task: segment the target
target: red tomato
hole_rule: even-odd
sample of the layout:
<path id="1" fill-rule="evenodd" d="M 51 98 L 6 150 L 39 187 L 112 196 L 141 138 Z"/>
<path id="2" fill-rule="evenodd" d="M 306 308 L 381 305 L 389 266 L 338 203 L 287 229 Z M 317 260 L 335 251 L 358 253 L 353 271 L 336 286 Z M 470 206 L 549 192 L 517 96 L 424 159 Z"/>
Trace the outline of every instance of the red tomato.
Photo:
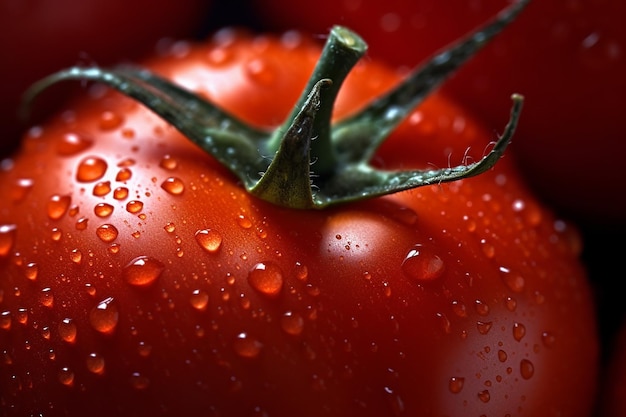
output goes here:
<path id="1" fill-rule="evenodd" d="M 4 415 L 91 416 L 365 416 L 588 416 L 594 400 L 598 352 L 594 309 L 589 286 L 579 259 L 580 241 L 575 230 L 552 214 L 527 189 L 507 156 L 484 175 L 320 210 L 298 210 L 274 206 L 247 193 L 231 173 L 144 106 L 106 89 L 95 87 L 48 123 L 28 130 L 21 152 L 1 165 L 0 188 L 0 248 L 0 406 Z M 280 38 L 220 32 L 212 41 L 200 44 L 181 43 L 145 64 L 155 72 L 206 97 L 254 126 L 270 127 L 279 125 L 294 106 L 320 52 L 317 44 L 294 32 Z M 435 93 L 413 112 L 376 153 L 376 164 L 392 169 L 438 166 L 480 158 L 496 134 L 477 121 L 468 110 Z M 333 117 L 343 118 L 400 81 L 398 74 L 371 59 L 356 66 L 339 94 Z"/>
<path id="2" fill-rule="evenodd" d="M 526 105 L 513 152 L 524 174 L 540 196 L 568 216 L 593 225 L 626 226 L 626 170 L 622 169 L 626 138 L 621 122 L 626 85 L 626 32 L 622 19 L 626 14 L 626 2 L 618 0 L 558 0 L 554 1 L 534 1 L 513 25 L 464 68 L 444 88 L 493 127 L 506 116 L 508 95 L 516 91 L 525 95 Z M 395 0 L 325 1 L 257 0 L 253 3 L 266 29 L 305 28 L 321 35 L 333 24 L 341 24 L 352 28 L 369 40 L 371 57 L 385 59 L 394 65 L 412 66 L 495 14 L 508 0 L 480 1 Z"/>
<path id="3" fill-rule="evenodd" d="M 52 72 L 79 63 L 106 65 L 123 60 L 137 59 L 140 55 L 151 52 L 158 40 L 165 37 L 189 37 L 195 35 L 205 21 L 211 1 L 203 0 L 136 0 L 132 1 L 114 0 L 41 0 L 37 1 L 9 1 L 0 3 L 0 49 L 5 57 L 0 68 L 0 154 L 4 155 L 16 146 L 25 127 L 18 121 L 17 110 L 21 96 L 31 83 Z"/>

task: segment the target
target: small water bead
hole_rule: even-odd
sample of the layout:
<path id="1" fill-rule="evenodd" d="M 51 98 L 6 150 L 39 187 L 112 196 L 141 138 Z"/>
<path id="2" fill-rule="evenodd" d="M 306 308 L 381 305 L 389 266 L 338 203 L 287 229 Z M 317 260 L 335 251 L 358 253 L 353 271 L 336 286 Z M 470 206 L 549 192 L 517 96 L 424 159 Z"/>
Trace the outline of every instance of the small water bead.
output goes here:
<path id="1" fill-rule="evenodd" d="M 497 357 L 498 355 L 498 360 L 501 362 L 506 362 L 507 358 L 508 360 L 508 356 L 506 352 L 507 351 L 502 350 L 498 350 Z"/>
<path id="2" fill-rule="evenodd" d="M 106 203 L 98 203 L 94 208 L 94 212 L 97 216 L 102 218 L 107 217 L 108 217 L 113 213 L 114 209 L 115 208 L 111 205 Z"/>
<path id="3" fill-rule="evenodd" d="M 120 169 L 116 175 L 116 181 L 122 182 L 125 181 L 129 180 L 132 176 L 132 172 L 129 168 L 125 167 L 124 167 Z"/>
<path id="4" fill-rule="evenodd" d="M 452 301 L 451 306 L 452 306 L 452 310 L 455 314 L 457 316 L 463 318 L 467 317 L 467 310 L 465 304 L 459 301 Z"/>
<path id="5" fill-rule="evenodd" d="M 50 308 L 53 306 L 54 302 L 54 297 L 51 288 L 47 287 L 42 289 L 39 295 L 39 301 L 41 305 Z"/>
<path id="6" fill-rule="evenodd" d="M 94 196 L 98 196 L 101 197 L 107 195 L 110 191 L 111 193 L 111 185 L 110 181 L 102 181 L 104 182 L 99 182 L 95 184 L 92 192 Z"/>
<path id="7" fill-rule="evenodd" d="M 119 200 L 123 200 L 127 198 L 129 193 L 129 190 L 125 187 L 119 187 L 114 190 L 113 195 L 114 199 Z"/>
<path id="8" fill-rule="evenodd" d="M 254 289 L 265 295 L 274 297 L 278 295 L 282 289 L 284 280 L 282 270 L 275 264 L 271 262 L 259 262 L 248 272 L 248 282 Z"/>
<path id="9" fill-rule="evenodd" d="M 73 386 L 75 377 L 75 374 L 67 367 L 62 367 L 59 371 L 57 377 L 58 377 L 58 381 L 62 384 L 69 387 Z"/>
<path id="10" fill-rule="evenodd" d="M 126 210 L 130 213 L 134 214 L 138 213 L 142 210 L 144 205 L 142 201 L 136 200 L 130 200 L 126 205 Z"/>
<path id="11" fill-rule="evenodd" d="M 295 269 L 295 275 L 298 280 L 302 281 L 306 281 L 308 277 L 308 267 L 300 262 L 296 262 Z"/>
<path id="12" fill-rule="evenodd" d="M 485 316 L 489 314 L 489 306 L 485 303 L 480 300 L 476 299 L 474 305 L 475 309 L 477 313 L 481 316 Z"/>
<path id="13" fill-rule="evenodd" d="M 69 318 L 65 318 L 59 323 L 58 328 L 58 333 L 60 337 L 63 341 L 71 344 L 75 343 L 77 334 L 77 327 L 73 320 Z"/>
<path id="14" fill-rule="evenodd" d="M 117 228 L 110 224 L 102 224 L 96 229 L 96 233 L 99 238 L 104 242 L 109 243 L 113 241 L 117 238 L 119 233 Z"/>
<path id="15" fill-rule="evenodd" d="M 149 357 L 152 351 L 152 345 L 150 345 L 144 342 L 145 341 L 140 341 L 138 344 L 137 348 L 137 352 L 140 356 L 144 358 Z"/>
<path id="16" fill-rule="evenodd" d="M 480 244 L 481 242 L 481 248 L 484 255 L 489 259 L 493 259 L 495 255 L 495 247 L 484 239 L 481 239 Z"/>
<path id="17" fill-rule="evenodd" d="M 56 227 L 51 230 L 51 239 L 56 242 L 60 241 L 63 235 L 62 231 L 58 228 L 57 229 Z"/>
<path id="18" fill-rule="evenodd" d="M 65 133 L 56 143 L 56 151 L 58 155 L 65 156 L 69 156 L 77 154 L 87 149 L 92 146 L 93 140 L 82 135 L 75 133 Z"/>
<path id="19" fill-rule="evenodd" d="M 68 195 L 60 195 L 56 194 L 51 196 L 47 203 L 47 213 L 48 217 L 52 220 L 58 220 L 66 214 L 71 203 L 71 197 Z"/>
<path id="20" fill-rule="evenodd" d="M 176 169 L 178 165 L 178 161 L 170 155 L 164 155 L 159 164 L 160 167 L 167 170 L 174 170 Z"/>
<path id="21" fill-rule="evenodd" d="M 105 368 L 105 360 L 102 355 L 95 352 L 91 352 L 87 357 L 85 361 L 86 366 L 89 371 L 94 374 L 99 375 L 104 374 Z"/>
<path id="22" fill-rule="evenodd" d="M 513 272 L 508 268 L 504 267 L 499 267 L 501 277 L 506 286 L 512 291 L 518 293 L 522 292 L 525 287 L 525 281 L 524 277 L 517 273 Z"/>
<path id="23" fill-rule="evenodd" d="M 111 254 L 118 254 L 120 251 L 121 246 L 117 243 L 113 243 L 108 247 L 107 251 Z"/>
<path id="24" fill-rule="evenodd" d="M 478 321 L 477 324 L 477 328 L 479 333 L 484 335 L 488 333 L 491 329 L 493 324 L 492 322 L 488 322 Z"/>
<path id="25" fill-rule="evenodd" d="M 520 363 L 520 373 L 523 379 L 531 379 L 534 374 L 534 367 L 533 363 L 529 360 L 525 359 L 522 359 Z"/>
<path id="26" fill-rule="evenodd" d="M 204 229 L 196 231 L 195 235 L 195 239 L 204 250 L 210 253 L 215 253 L 220 249 L 222 242 L 222 236 L 216 231 L 212 229 Z"/>
<path id="27" fill-rule="evenodd" d="M 130 384 L 134 389 L 139 390 L 143 390 L 147 389 L 150 384 L 150 379 L 138 372 L 133 372 L 135 373 L 132 373 L 129 379 Z"/>
<path id="28" fill-rule="evenodd" d="M 81 217 L 76 221 L 75 226 L 76 230 L 80 230 L 81 231 L 86 229 L 87 228 L 89 219 L 85 217 Z"/>
<path id="29" fill-rule="evenodd" d="M 113 297 L 108 297 L 103 300 L 94 307 L 91 310 L 89 314 L 89 321 L 93 329 L 103 334 L 108 335 L 113 333 L 117 326 L 119 319 L 119 313 L 117 305 Z"/>
<path id="30" fill-rule="evenodd" d="M 22 178 L 16 180 L 13 185 L 10 192 L 10 199 L 14 202 L 20 202 L 24 200 L 33 188 L 34 182 L 32 179 L 26 178 Z"/>
<path id="31" fill-rule="evenodd" d="M 490 401 L 490 394 L 489 390 L 484 390 L 478 393 L 478 397 L 482 402 L 486 403 Z"/>
<path id="32" fill-rule="evenodd" d="M 23 325 L 27 324 L 28 320 L 28 309 L 26 308 L 18 308 L 16 315 L 16 321 L 22 325 Z"/>
<path id="33" fill-rule="evenodd" d="M 556 338 L 555 338 L 554 334 L 553 334 L 549 332 L 543 332 L 541 336 L 542 342 L 545 347 L 550 348 L 554 346 Z"/>
<path id="34" fill-rule="evenodd" d="M 174 177 L 169 177 L 161 184 L 161 188 L 167 192 L 173 195 L 179 195 L 183 193 L 185 189 L 184 182 L 180 178 Z"/>
<path id="35" fill-rule="evenodd" d="M 252 227 L 252 223 L 249 218 L 242 214 L 237 217 L 237 222 L 241 228 L 248 229 Z"/>
<path id="36" fill-rule="evenodd" d="M 169 222 L 164 226 L 164 230 L 169 233 L 173 233 L 175 230 L 175 224 L 170 222 Z"/>
<path id="37" fill-rule="evenodd" d="M 283 315 L 280 320 L 281 327 L 285 333 L 296 336 L 302 333 L 304 326 L 304 320 L 302 316 L 296 313 L 290 311 L 286 311 Z"/>
<path id="38" fill-rule="evenodd" d="M 99 121 L 99 128 L 104 131 L 116 129 L 120 127 L 124 121 L 124 118 L 120 114 L 110 111 L 105 111 L 101 113 Z"/>
<path id="39" fill-rule="evenodd" d="M 239 356 L 247 358 L 253 358 L 257 357 L 260 353 L 263 346 L 261 342 L 244 332 L 238 334 L 233 344 L 233 347 L 235 351 Z"/>
<path id="40" fill-rule="evenodd" d="M 208 307 L 209 297 L 208 293 L 202 290 L 197 289 L 192 292 L 190 299 L 191 306 L 199 311 L 203 311 Z"/>
<path id="41" fill-rule="evenodd" d="M 89 182 L 97 180 L 103 177 L 107 170 L 108 166 L 107 162 L 103 159 L 95 156 L 89 156 L 91 157 L 84 158 L 79 164 L 77 169 L 76 176 L 77 181 L 82 182 Z"/>
<path id="42" fill-rule="evenodd" d="M 523 339 L 526 334 L 526 327 L 522 324 L 517 322 L 513 324 L 513 335 L 515 340 L 519 342 Z"/>
<path id="43" fill-rule="evenodd" d="M 461 377 L 451 377 L 449 381 L 448 387 L 450 392 L 456 394 L 461 392 L 463 388 L 465 380 L 465 378 Z"/>
<path id="44" fill-rule="evenodd" d="M 165 267 L 161 262 L 151 257 L 145 256 L 141 256 L 134 259 L 122 269 L 122 276 L 125 281 L 130 284 L 137 287 L 146 287 L 154 283 L 159 278 Z"/>
<path id="45" fill-rule="evenodd" d="M 5 330 L 9 330 L 11 327 L 12 321 L 12 317 L 11 312 L 7 310 L 8 311 L 4 311 L 0 312 L 0 329 Z"/>
<path id="46" fill-rule="evenodd" d="M 411 249 L 409 251 L 402 262 L 401 267 L 406 276 L 412 279 L 422 282 L 432 282 L 442 277 L 445 269 L 444 261 L 430 249 L 422 245 L 417 244 Z"/>
<path id="47" fill-rule="evenodd" d="M 81 264 L 82 260 L 82 252 L 78 249 L 73 249 L 70 253 L 70 260 L 76 264 Z"/>
<path id="48" fill-rule="evenodd" d="M 15 243 L 17 227 L 15 224 L 4 224 L 0 226 L 0 257 L 4 257 L 10 254 L 12 250 Z"/>

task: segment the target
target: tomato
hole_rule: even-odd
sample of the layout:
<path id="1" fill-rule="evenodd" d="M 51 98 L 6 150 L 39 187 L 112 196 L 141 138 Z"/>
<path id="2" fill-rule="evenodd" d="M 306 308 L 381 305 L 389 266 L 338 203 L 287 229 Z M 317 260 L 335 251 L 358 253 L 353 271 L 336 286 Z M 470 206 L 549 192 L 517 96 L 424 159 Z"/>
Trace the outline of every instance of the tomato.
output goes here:
<path id="1" fill-rule="evenodd" d="M 90 416 L 371 416 L 550 415 L 587 416 L 595 399 L 598 350 L 593 300 L 579 256 L 581 243 L 577 231 L 546 208 L 526 187 L 508 155 L 481 175 L 318 209 L 296 209 L 272 204 L 247 191 L 239 178 L 146 106 L 101 85 L 94 85 L 49 121 L 28 130 L 19 153 L 2 163 L 0 186 L 0 288 L 0 405 L 3 415 Z M 281 37 L 248 35 L 226 30 L 204 43 L 178 43 L 142 64 L 153 72 L 220 105 L 209 117 L 195 119 L 202 104 L 168 108 L 168 114 L 195 132 L 192 121 L 206 123 L 206 130 L 199 129 L 199 141 L 213 147 L 220 131 L 232 133 L 233 141 L 224 143 L 225 154 L 238 152 L 237 134 L 281 126 L 296 103 L 320 54 L 319 44 L 306 35 L 290 32 Z M 373 156 L 375 166 L 391 170 L 426 169 L 461 164 L 462 169 L 486 155 L 497 135 L 449 97 L 435 92 L 410 113 Z M 402 80 L 399 74 L 376 60 L 360 60 L 341 87 L 331 117 L 342 122 Z M 375 129 L 400 111 L 394 106 L 372 125 Z M 160 92 L 145 100 L 155 107 L 170 100 Z M 215 118 L 231 112 L 237 120 Z M 321 160 L 310 165 L 315 173 Z"/>
<path id="2" fill-rule="evenodd" d="M 31 83 L 52 72 L 77 63 L 97 63 L 101 65 L 108 65 L 121 60 L 130 60 L 152 51 L 158 39 L 169 37 L 177 38 L 196 36 L 207 20 L 207 13 L 212 2 L 205 0 L 186 0 L 180 1 L 164 0 L 150 1 L 142 0 L 129 2 L 120 0 L 86 0 L 78 2 L 70 0 L 49 1 L 9 1 L 0 3 L 0 48 L 5 58 L 0 69 L 1 90 L 0 99 L 0 152 L 3 156 L 15 147 L 25 127 L 18 119 L 17 112 L 21 95 Z"/>
<path id="3" fill-rule="evenodd" d="M 626 86 L 626 53 L 626 30 L 623 25 L 626 3 L 618 0 L 534 1 L 527 10 L 504 34 L 489 45 L 442 88 L 492 125 L 506 116 L 508 93 L 519 92 L 526 97 L 526 106 L 513 153 L 523 173 L 540 197 L 565 215 L 580 223 L 613 228 L 617 225 L 626 226 L 626 191 L 626 171 L 621 169 L 626 143 L 620 120 Z M 457 0 L 452 3 L 433 0 L 361 1 L 326 1 L 254 0 L 255 10 L 266 30 L 301 27 L 322 35 L 331 24 L 341 24 L 352 28 L 369 40 L 371 57 L 384 59 L 395 65 L 411 67 L 482 22 L 506 4 L 506 0 L 476 2 Z"/>

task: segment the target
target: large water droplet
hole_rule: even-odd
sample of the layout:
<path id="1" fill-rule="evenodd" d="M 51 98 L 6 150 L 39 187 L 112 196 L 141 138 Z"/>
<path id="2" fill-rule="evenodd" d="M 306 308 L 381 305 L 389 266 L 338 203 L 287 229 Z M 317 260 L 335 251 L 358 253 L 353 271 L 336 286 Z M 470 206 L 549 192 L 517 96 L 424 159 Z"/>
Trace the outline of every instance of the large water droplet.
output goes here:
<path id="1" fill-rule="evenodd" d="M 101 197 L 106 195 L 107 194 L 111 191 L 111 185 L 110 181 L 102 181 L 104 182 L 99 182 L 94 185 L 93 191 L 93 195 Z"/>
<path id="2" fill-rule="evenodd" d="M 124 187 L 119 187 L 114 190 L 113 195 L 114 199 L 119 200 L 123 200 L 127 198 L 129 193 L 129 192 L 128 188 Z"/>
<path id="3" fill-rule="evenodd" d="M 54 302 L 54 297 L 51 288 L 47 287 L 42 289 L 39 295 L 39 301 L 41 305 L 50 308 L 53 306 Z"/>
<path id="4" fill-rule="evenodd" d="M 27 196 L 32 189 L 35 182 L 31 179 L 26 178 L 22 178 L 15 181 L 13 185 L 11 190 L 10 195 L 11 200 L 17 203 L 23 201 Z"/>
<path id="5" fill-rule="evenodd" d="M 84 159 L 80 162 L 77 169 L 76 176 L 77 181 L 82 182 L 89 182 L 97 180 L 103 177 L 106 172 L 108 165 L 104 159 L 98 157 L 92 156 Z"/>
<path id="6" fill-rule="evenodd" d="M 129 168 L 125 167 L 124 167 L 120 169 L 116 175 L 116 181 L 123 182 L 129 180 L 132 176 L 132 172 Z"/>
<path id="7" fill-rule="evenodd" d="M 192 294 L 190 298 L 190 302 L 193 308 L 197 310 L 201 311 L 205 310 L 208 304 L 209 300 L 209 294 L 202 290 L 197 289 L 192 292 Z"/>
<path id="8" fill-rule="evenodd" d="M 138 200 L 130 200 L 126 205 L 126 210 L 130 213 L 135 214 L 140 212 L 143 208 L 144 203 Z"/>
<path id="9" fill-rule="evenodd" d="M 110 224 L 104 224 L 99 226 L 96 230 L 97 236 L 104 242 L 109 243 L 113 241 L 117 238 L 119 233 L 116 227 Z"/>
<path id="10" fill-rule="evenodd" d="M 161 188 L 173 195 L 179 195 L 183 193 L 185 189 L 184 184 L 182 180 L 176 177 L 169 177 L 161 184 Z"/>
<path id="11" fill-rule="evenodd" d="M 112 334 L 115 330 L 119 320 L 119 313 L 117 305 L 113 297 L 108 297 L 95 306 L 89 313 L 89 321 L 92 327 L 97 331 L 103 334 Z"/>
<path id="12" fill-rule="evenodd" d="M 110 111 L 105 111 L 101 113 L 99 121 L 99 128 L 104 131 L 111 130 L 118 128 L 123 124 L 124 118 L 120 114 Z"/>
<path id="13" fill-rule="evenodd" d="M 75 343 L 77 334 L 77 327 L 73 320 L 69 318 L 65 318 L 59 323 L 58 328 L 58 332 L 61 339 L 66 342 L 71 344 Z"/>
<path id="14" fill-rule="evenodd" d="M 176 169 L 178 165 L 178 161 L 176 159 L 169 155 L 164 155 L 159 164 L 160 167 L 167 170 L 172 170 Z"/>
<path id="15" fill-rule="evenodd" d="M 97 216 L 102 218 L 110 216 L 113 212 L 115 208 L 111 205 L 106 203 L 98 203 L 94 208 L 94 212 Z"/>
<path id="16" fill-rule="evenodd" d="M 460 377 L 451 377 L 449 381 L 449 391 L 456 394 L 462 391 L 464 385 L 465 379 L 466 378 Z"/>
<path id="17" fill-rule="evenodd" d="M 519 274 L 512 271 L 508 268 L 504 267 L 499 267 L 500 271 L 501 277 L 506 286 L 512 291 L 518 293 L 522 292 L 525 286 L 525 282 L 524 277 Z"/>
<path id="18" fill-rule="evenodd" d="M 488 390 L 484 390 L 478 393 L 478 397 L 482 402 L 486 403 L 490 401 L 490 393 Z"/>
<path id="19" fill-rule="evenodd" d="M 422 282 L 432 282 L 442 277 L 445 269 L 445 265 L 442 259 L 429 248 L 418 244 L 413 247 L 407 254 L 402 262 L 401 268 L 405 275 L 410 278 Z"/>
<path id="20" fill-rule="evenodd" d="M 60 383 L 66 386 L 73 386 L 74 382 L 75 376 L 74 372 L 72 371 L 67 367 L 62 367 L 59 371 L 57 376 Z"/>
<path id="21" fill-rule="evenodd" d="M 104 374 L 105 368 L 105 361 L 102 355 L 95 352 L 91 352 L 87 357 L 85 362 L 88 370 L 93 374 L 100 375 Z"/>
<path id="22" fill-rule="evenodd" d="M 513 335 L 516 341 L 521 341 L 526 334 L 526 329 L 524 325 L 520 323 L 517 322 L 513 324 Z"/>
<path id="23" fill-rule="evenodd" d="M 521 376 L 525 379 L 530 379 L 534 374 L 534 366 L 532 362 L 530 360 L 526 359 L 522 359 L 520 363 L 520 372 Z"/>
<path id="24" fill-rule="evenodd" d="M 261 342 L 244 332 L 238 334 L 233 344 L 233 348 L 237 354 L 243 357 L 249 358 L 253 358 L 257 357 L 260 353 L 263 346 Z"/>
<path id="25" fill-rule="evenodd" d="M 55 194 L 50 197 L 47 204 L 47 213 L 48 217 L 52 220 L 58 220 L 66 214 L 71 203 L 71 197 L 68 195 L 57 195 Z"/>
<path id="26" fill-rule="evenodd" d="M 87 149 L 92 146 L 93 140 L 81 135 L 74 133 L 66 133 L 57 141 L 56 148 L 57 153 L 62 156 L 69 156 L 74 155 Z"/>
<path id="27" fill-rule="evenodd" d="M 4 257 L 9 255 L 15 243 L 16 234 L 17 226 L 14 224 L 4 224 L 0 226 L 0 257 Z"/>
<path id="28" fill-rule="evenodd" d="M 271 262 L 262 262 L 257 264 L 248 272 L 248 282 L 252 287 L 263 294 L 270 296 L 277 296 L 281 291 L 283 284 L 283 274 L 281 269 L 276 265 Z"/>
<path id="29" fill-rule="evenodd" d="M 153 258 L 146 256 L 141 256 L 134 259 L 122 269 L 122 275 L 125 281 L 134 286 L 141 287 L 145 287 L 154 283 L 159 277 L 164 269 L 164 265 L 159 261 Z"/>
<path id="30" fill-rule="evenodd" d="M 196 231 L 195 236 L 196 241 L 198 242 L 203 249 L 210 253 L 215 253 L 220 249 L 222 242 L 222 236 L 216 231 L 212 229 L 205 229 Z"/>
<path id="31" fill-rule="evenodd" d="M 287 334 L 294 335 L 298 335 L 302 333 L 304 326 L 304 320 L 301 315 L 289 311 L 284 313 L 280 320 L 281 327 Z"/>

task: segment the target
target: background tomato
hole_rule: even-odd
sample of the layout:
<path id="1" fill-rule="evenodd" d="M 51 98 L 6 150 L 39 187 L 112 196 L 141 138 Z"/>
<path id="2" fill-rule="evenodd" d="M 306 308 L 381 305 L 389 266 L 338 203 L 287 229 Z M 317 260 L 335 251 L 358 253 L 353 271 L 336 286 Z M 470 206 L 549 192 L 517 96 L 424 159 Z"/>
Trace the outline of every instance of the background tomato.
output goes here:
<path id="1" fill-rule="evenodd" d="M 557 218 L 530 194 L 507 156 L 487 174 L 460 182 L 437 185 L 323 211 L 288 210 L 265 203 L 244 192 L 232 176 L 170 126 L 141 105 L 96 86 L 82 92 L 84 96 L 45 125 L 30 129 L 21 152 L 2 164 L 0 214 L 0 403 L 6 416 L 21 416 L 44 410 L 50 415 L 227 415 L 280 416 L 549 415 L 587 416 L 594 400 L 597 365 L 596 325 L 591 293 L 579 260 L 580 242 L 575 231 Z M 319 53 L 317 45 L 291 32 L 280 40 L 266 36 L 250 38 L 222 30 L 211 44 L 176 43 L 147 65 L 155 71 L 215 101 L 244 120 L 262 127 L 280 124 L 299 95 Z M 379 151 L 375 163 L 390 168 L 445 166 L 452 160 L 479 159 L 496 134 L 479 123 L 469 111 L 442 95 L 434 95 L 411 116 Z M 369 59 L 353 71 L 337 103 L 336 117 L 344 116 L 398 81 L 398 74 Z"/>
<path id="2" fill-rule="evenodd" d="M 492 125 L 505 118 L 508 111 L 507 97 L 514 92 L 524 93 L 527 102 L 514 153 L 524 174 L 541 197 L 555 206 L 560 212 L 577 220 L 615 227 L 616 223 L 626 227 L 626 172 L 621 167 L 626 148 L 626 135 L 620 121 L 626 87 L 626 30 L 623 25 L 626 3 L 618 0 L 533 1 L 516 22 L 455 76 L 444 88 L 469 108 Z M 305 28 L 321 35 L 333 24 L 344 24 L 369 39 L 371 57 L 384 59 L 395 65 L 411 67 L 494 15 L 507 4 L 508 0 L 444 2 L 429 0 L 295 2 L 287 0 L 255 0 L 256 10 L 267 29 Z"/>
<path id="3" fill-rule="evenodd" d="M 132 1 L 114 0 L 48 0 L 28 1 L 3 1 L 0 5 L 0 47 L 3 57 L 0 73 L 0 154 L 5 155 L 15 148 L 25 127 L 18 119 L 17 110 L 21 95 L 29 85 L 44 76 L 68 66 L 80 64 L 93 64 L 106 65 L 125 60 L 132 60 L 152 51 L 157 41 L 165 37 L 192 37 L 201 35 L 204 25 L 210 20 L 208 14 L 212 0 L 136 0 Z M 49 107 L 58 105 L 52 100 Z"/>

